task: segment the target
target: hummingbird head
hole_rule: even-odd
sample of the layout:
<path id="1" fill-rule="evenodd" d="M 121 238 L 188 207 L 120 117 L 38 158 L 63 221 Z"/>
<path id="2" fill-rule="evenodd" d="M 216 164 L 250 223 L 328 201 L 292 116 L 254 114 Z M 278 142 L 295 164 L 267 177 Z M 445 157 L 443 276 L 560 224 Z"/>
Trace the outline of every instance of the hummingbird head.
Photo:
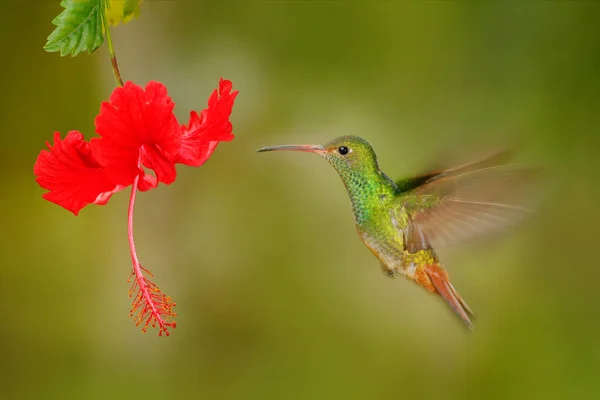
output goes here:
<path id="1" fill-rule="evenodd" d="M 310 152 L 317 154 L 326 159 L 336 170 L 344 180 L 348 179 L 352 176 L 361 175 L 365 175 L 379 171 L 376 155 L 372 147 L 366 140 L 361 137 L 355 136 L 340 136 L 322 145 L 288 145 L 264 147 L 257 150 L 259 152 L 284 150 Z"/>

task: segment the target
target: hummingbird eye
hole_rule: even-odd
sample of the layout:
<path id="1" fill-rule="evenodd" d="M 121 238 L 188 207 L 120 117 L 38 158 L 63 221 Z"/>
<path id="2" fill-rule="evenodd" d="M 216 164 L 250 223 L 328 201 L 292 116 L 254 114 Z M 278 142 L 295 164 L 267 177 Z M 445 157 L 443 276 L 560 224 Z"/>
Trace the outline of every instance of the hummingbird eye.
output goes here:
<path id="1" fill-rule="evenodd" d="M 342 155 L 347 155 L 349 152 L 349 148 L 345 146 L 342 146 L 338 148 L 338 153 Z"/>

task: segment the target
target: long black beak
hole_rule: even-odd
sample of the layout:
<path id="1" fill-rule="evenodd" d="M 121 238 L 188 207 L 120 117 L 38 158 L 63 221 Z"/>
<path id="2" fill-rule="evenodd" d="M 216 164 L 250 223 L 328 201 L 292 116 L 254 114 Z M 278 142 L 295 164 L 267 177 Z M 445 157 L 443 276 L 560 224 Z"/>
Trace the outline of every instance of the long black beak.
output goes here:
<path id="1" fill-rule="evenodd" d="M 281 145 L 277 146 L 270 146 L 261 148 L 257 150 L 257 152 L 278 151 L 295 151 L 310 152 L 317 153 L 324 152 L 325 148 L 320 145 Z"/>

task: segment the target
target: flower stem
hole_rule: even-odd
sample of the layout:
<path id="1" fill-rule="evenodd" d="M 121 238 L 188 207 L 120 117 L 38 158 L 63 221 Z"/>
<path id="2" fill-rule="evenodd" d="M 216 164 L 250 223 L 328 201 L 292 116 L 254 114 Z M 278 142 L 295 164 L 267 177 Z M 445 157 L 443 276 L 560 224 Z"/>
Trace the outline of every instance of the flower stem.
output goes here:
<path id="1" fill-rule="evenodd" d="M 133 266 L 136 278 L 139 282 L 140 277 L 144 277 L 140 268 L 141 267 L 136 251 L 133 233 L 133 222 L 134 208 L 138 183 L 139 179 L 139 175 L 135 177 L 132 188 L 128 209 L 128 236 L 130 251 L 132 259 Z"/>
<path id="2" fill-rule="evenodd" d="M 133 234 L 133 224 L 134 206 L 136 197 L 137 187 L 140 176 L 139 173 L 135 178 L 133 184 L 128 209 L 128 238 L 133 267 L 132 275 L 134 280 L 130 293 L 130 297 L 135 296 L 132 307 L 131 313 L 137 325 L 144 323 L 142 330 L 146 331 L 149 326 L 155 327 L 158 323 L 159 333 L 159 337 L 164 332 L 168 337 L 169 333 L 167 327 L 175 328 L 176 324 L 169 319 L 177 315 L 171 311 L 175 305 L 169 296 L 164 295 L 156 285 L 144 276 L 144 272 L 151 276 L 153 275 L 141 265 L 137 255 Z M 141 153 L 138 159 L 138 168 L 141 168 Z"/>
<path id="3" fill-rule="evenodd" d="M 116 56 L 113 45 L 108 22 L 106 15 L 106 1 L 103 1 L 101 7 L 102 5 L 102 20 L 105 32 L 109 50 L 109 56 L 113 72 L 117 85 L 122 87 L 124 85 L 119 69 Z"/>

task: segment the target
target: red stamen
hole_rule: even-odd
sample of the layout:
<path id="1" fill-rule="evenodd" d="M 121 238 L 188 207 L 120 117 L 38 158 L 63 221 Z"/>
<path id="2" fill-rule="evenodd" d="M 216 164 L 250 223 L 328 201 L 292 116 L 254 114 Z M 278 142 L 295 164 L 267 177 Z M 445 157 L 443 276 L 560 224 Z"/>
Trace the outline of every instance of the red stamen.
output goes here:
<path id="1" fill-rule="evenodd" d="M 156 328 L 158 323 L 159 332 L 158 335 L 162 337 L 163 331 L 167 337 L 169 336 L 168 327 L 176 328 L 176 323 L 170 319 L 177 315 L 171 310 L 177 305 L 171 301 L 171 297 L 163 294 L 157 286 L 143 275 L 145 273 L 151 277 L 153 276 L 148 270 L 142 267 L 137 256 L 133 235 L 133 220 L 134 206 L 139 178 L 139 174 L 134 180 L 128 210 L 128 236 L 133 268 L 129 281 L 130 283 L 132 276 L 134 280 L 129 292 L 129 296 L 134 298 L 130 314 L 133 317 L 137 327 L 143 323 L 142 331 L 146 332 L 149 326 Z M 138 168 L 141 167 L 141 154 L 138 160 Z"/>

